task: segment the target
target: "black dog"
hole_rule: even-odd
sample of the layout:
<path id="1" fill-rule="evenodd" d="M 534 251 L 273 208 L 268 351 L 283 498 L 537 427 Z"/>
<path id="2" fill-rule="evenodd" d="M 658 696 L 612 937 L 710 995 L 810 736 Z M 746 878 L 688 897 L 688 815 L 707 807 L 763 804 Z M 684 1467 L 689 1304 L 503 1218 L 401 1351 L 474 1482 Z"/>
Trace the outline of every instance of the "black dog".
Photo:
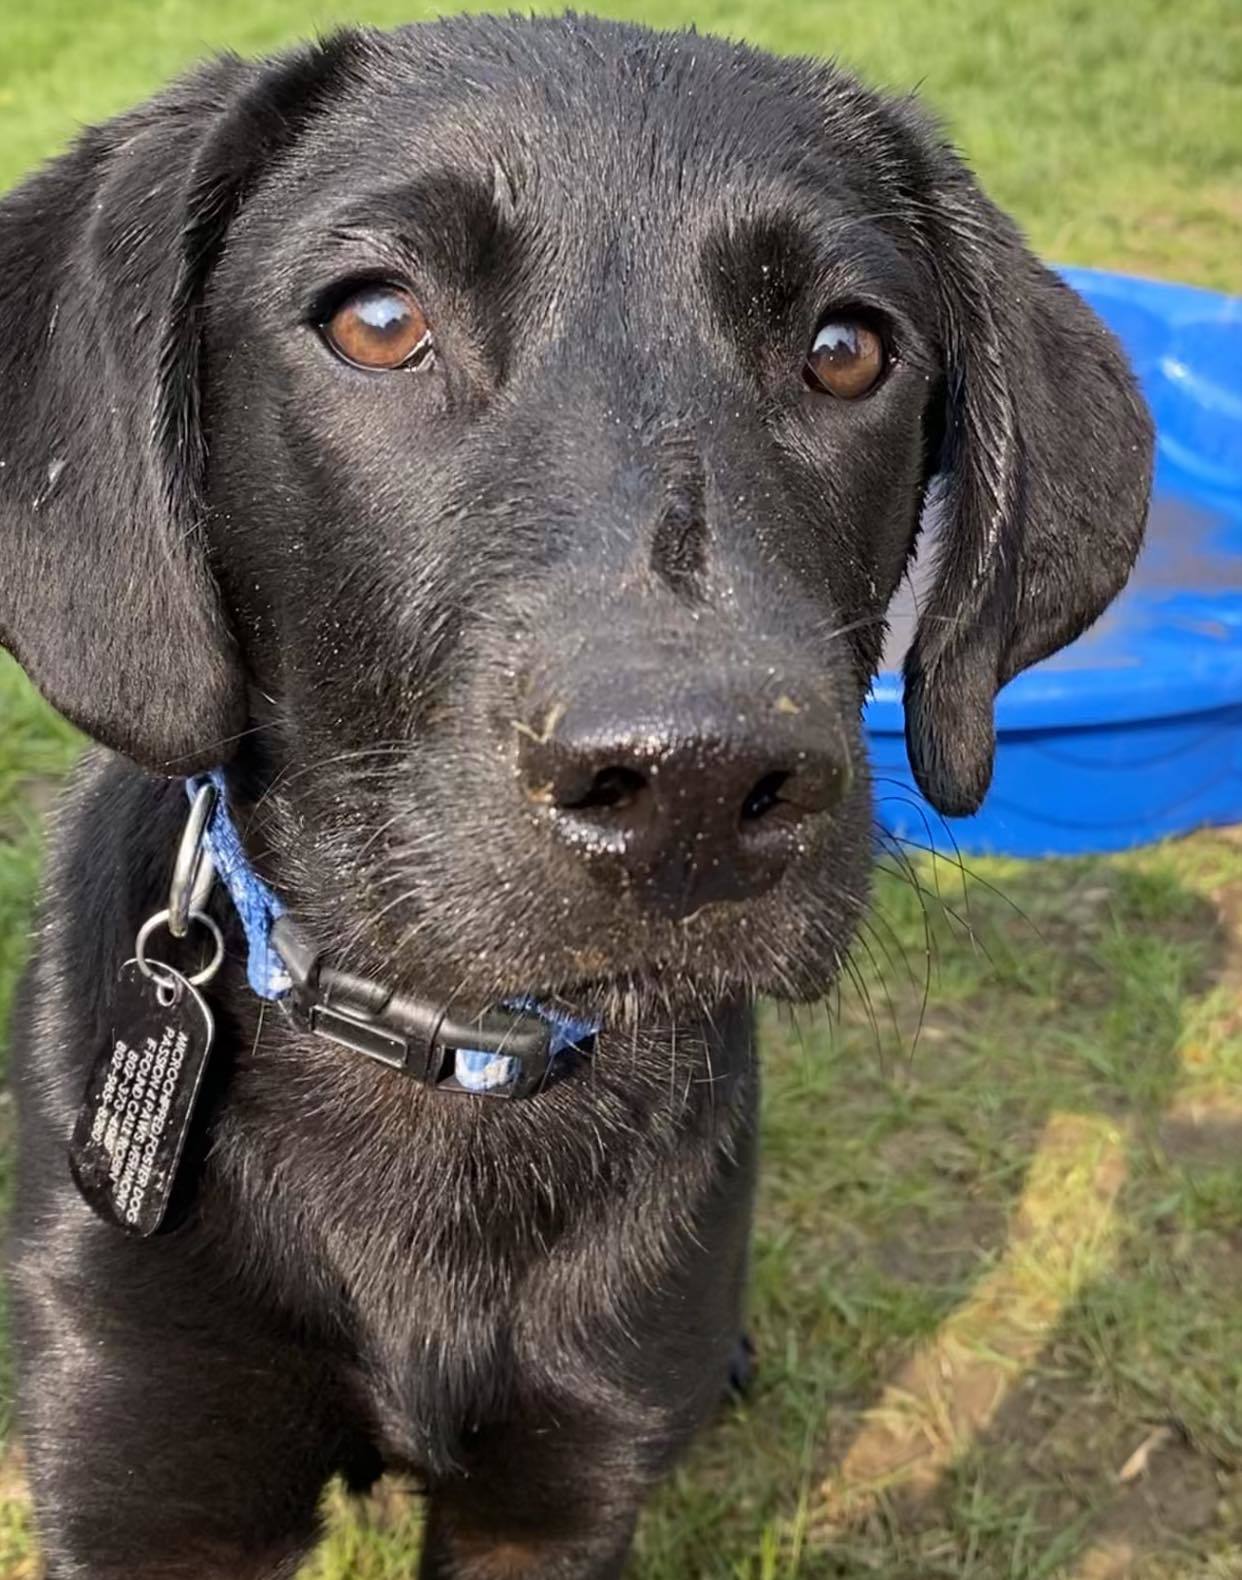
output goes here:
<path id="1" fill-rule="evenodd" d="M 995 689 L 1082 630 L 1123 583 L 1139 544 L 1149 482 L 1150 425 L 1116 345 L 1082 303 L 1040 266 L 916 107 L 874 95 L 837 70 L 713 40 L 570 18 L 542 21 L 455 20 L 384 34 L 348 33 L 265 65 L 224 58 L 79 143 L 0 206 L 0 632 L 47 697 L 98 741 L 60 808 L 36 951 L 15 1027 L 21 1159 L 11 1264 L 25 1442 L 48 1572 L 55 1577 L 288 1576 L 314 1540 L 320 1491 L 334 1473 L 361 1487 L 389 1466 L 419 1473 L 431 1498 L 424 1575 L 590 1577 L 619 1574 L 643 1498 L 714 1405 L 739 1327 L 755 1149 L 754 994 L 811 999 L 831 984 L 865 900 L 873 829 L 859 712 L 929 497 L 938 520 L 940 569 L 906 668 L 910 756 L 929 799 L 949 814 L 976 807 L 990 779 Z M 217 1036 L 162 1234 L 135 1238 L 91 1213 L 66 1158 L 89 1073 L 127 1030 L 116 987 L 142 922 L 164 908 L 188 806 L 183 776 L 224 763 L 230 812 L 307 955 L 298 1013 L 264 1007 L 244 979 L 245 937 L 222 888 L 209 901 L 230 958 L 208 990 Z M 444 1089 L 447 1012 L 499 1045 L 532 1042 L 536 1093 L 503 1102 Z M 352 1038 L 411 1061 L 415 1079 L 309 1029 L 316 983 L 356 997 Z M 535 1043 L 569 1015 L 599 1026 L 548 1063 Z M 206 936 L 195 922 L 182 955 L 161 931 L 153 957 L 191 972 Z M 160 973 L 159 1015 L 189 1012 L 178 978 Z"/>

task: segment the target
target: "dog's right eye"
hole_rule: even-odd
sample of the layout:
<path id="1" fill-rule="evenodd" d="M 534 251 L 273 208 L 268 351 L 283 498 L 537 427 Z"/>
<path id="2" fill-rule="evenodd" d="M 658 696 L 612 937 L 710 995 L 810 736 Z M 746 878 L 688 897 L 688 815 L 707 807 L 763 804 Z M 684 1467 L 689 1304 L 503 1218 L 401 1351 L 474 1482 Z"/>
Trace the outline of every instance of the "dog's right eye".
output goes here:
<path id="1" fill-rule="evenodd" d="M 811 389 L 845 400 L 856 400 L 869 393 L 880 383 L 887 369 L 888 357 L 883 339 L 877 329 L 850 314 L 829 316 L 821 323 L 807 356 L 804 375 Z"/>
<path id="2" fill-rule="evenodd" d="M 359 289 L 345 299 L 320 326 L 320 332 L 330 348 L 345 361 L 356 367 L 372 371 L 392 371 L 420 364 L 432 350 L 431 334 L 425 314 L 411 293 L 398 287 L 374 285 Z"/>

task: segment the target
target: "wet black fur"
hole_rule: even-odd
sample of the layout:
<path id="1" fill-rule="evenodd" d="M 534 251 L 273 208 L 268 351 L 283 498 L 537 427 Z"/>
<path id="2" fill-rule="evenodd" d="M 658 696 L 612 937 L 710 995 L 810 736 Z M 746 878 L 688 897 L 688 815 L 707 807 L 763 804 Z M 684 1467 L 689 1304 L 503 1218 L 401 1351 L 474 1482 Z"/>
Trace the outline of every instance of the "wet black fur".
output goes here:
<path id="1" fill-rule="evenodd" d="M 834 68 L 707 39 L 573 18 L 450 21 L 383 34 L 348 33 L 269 63 L 219 60 L 81 141 L 0 204 L 0 634 L 48 697 L 98 741 L 59 810 L 36 950 L 14 1028 L 21 1160 L 11 1262 L 24 1438 L 52 1577 L 288 1576 L 314 1537 L 320 1489 L 336 1471 L 363 1486 L 386 1466 L 419 1472 L 432 1497 L 426 1576 L 615 1576 L 644 1496 L 716 1401 L 739 1324 L 753 1168 L 756 1085 L 748 1005 L 756 992 L 808 999 L 830 986 L 866 898 L 872 824 L 858 712 L 928 499 L 939 522 L 941 569 L 906 670 L 910 754 L 927 795 L 948 813 L 975 807 L 989 782 L 996 687 L 1076 634 L 1118 590 L 1137 550 L 1149 486 L 1150 428 L 1116 345 L 1086 307 L 1037 263 L 914 103 L 877 96 Z M 211 991 L 221 1025 L 194 1192 L 177 1231 L 136 1244 L 93 1218 L 71 1186 L 64 1148 L 89 1064 L 109 1034 L 111 983 L 142 919 L 162 904 L 185 803 L 176 774 L 224 760 L 254 856 L 310 931 L 345 963 L 474 1006 L 525 990 L 608 1017 L 591 1065 L 525 1105 L 445 1098 L 300 1037 L 247 993 L 235 958 Z M 746 700 L 803 694 L 831 713 L 855 769 L 852 792 L 768 895 L 671 921 L 545 836 L 513 773 L 517 738 L 575 686 L 629 687 L 642 654 L 691 715 L 705 677 L 728 673 Z M 334 361 L 312 327 L 351 279 L 409 279 L 434 324 L 435 365 L 373 378 Z M 800 372 L 815 327 L 830 308 L 865 312 L 889 334 L 898 360 L 876 394 L 849 405 L 810 392 Z"/>

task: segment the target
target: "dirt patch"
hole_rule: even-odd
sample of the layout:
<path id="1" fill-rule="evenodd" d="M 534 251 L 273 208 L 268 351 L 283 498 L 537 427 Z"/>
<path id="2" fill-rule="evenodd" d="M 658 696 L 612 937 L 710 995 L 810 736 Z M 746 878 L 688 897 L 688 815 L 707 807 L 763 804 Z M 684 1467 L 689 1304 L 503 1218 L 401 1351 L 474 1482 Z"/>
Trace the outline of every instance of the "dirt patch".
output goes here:
<path id="1" fill-rule="evenodd" d="M 1206 1102 L 1196 1101 L 1172 1107 L 1160 1121 L 1157 1128 L 1158 1143 L 1170 1161 L 1189 1167 L 1234 1167 L 1242 1156 L 1242 1105 L 1223 1101 Z"/>
<path id="2" fill-rule="evenodd" d="M 1154 1455 L 1145 1473 L 1130 1485 L 1116 1488 L 1111 1504 L 1092 1532 L 1096 1542 L 1103 1547 L 1123 1540 L 1139 1553 L 1168 1545 L 1170 1534 L 1188 1538 L 1218 1525 L 1230 1502 L 1230 1479 L 1213 1461 L 1180 1442 Z M 1232 1535 L 1240 1533 L 1235 1523 Z"/>
<path id="3" fill-rule="evenodd" d="M 34 828 L 42 828 L 64 782 L 62 777 L 58 775 L 27 778 L 18 781 L 5 798 L 5 804 L 0 805 L 0 841 L 14 841 L 26 835 Z"/>
<path id="4" fill-rule="evenodd" d="M 28 1504 L 29 1500 L 24 1471 L 24 1458 L 19 1447 L 12 1445 L 0 1452 L 0 1502 Z"/>
<path id="5" fill-rule="evenodd" d="M 894 1220 L 892 1232 L 879 1241 L 871 1241 L 866 1252 L 874 1266 L 887 1277 L 920 1288 L 958 1284 L 975 1274 L 988 1254 L 1004 1246 L 1008 1219 L 1002 1204 L 974 1201 L 964 1196 L 951 1213 L 931 1217 L 925 1212 L 911 1211 Z"/>

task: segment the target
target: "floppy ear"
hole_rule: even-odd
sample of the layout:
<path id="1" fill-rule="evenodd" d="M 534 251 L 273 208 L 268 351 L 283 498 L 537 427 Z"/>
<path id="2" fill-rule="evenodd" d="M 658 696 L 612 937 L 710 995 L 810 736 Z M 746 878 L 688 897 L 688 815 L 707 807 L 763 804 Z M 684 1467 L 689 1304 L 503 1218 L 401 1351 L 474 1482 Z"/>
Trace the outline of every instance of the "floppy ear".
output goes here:
<path id="1" fill-rule="evenodd" d="M 286 147 L 329 90 L 351 41 L 345 36 L 263 67 L 226 57 L 205 67 L 149 104 L 83 136 L 74 148 L 0 202 L 0 636 L 53 705 L 95 739 L 151 768 L 183 773 L 221 760 L 246 718 L 246 685 L 218 601 L 202 543 L 199 316 L 203 289 L 231 221 L 256 177 Z"/>
<path id="2" fill-rule="evenodd" d="M 948 404 L 943 461 L 929 501 L 938 523 L 937 574 L 906 661 L 905 707 L 908 754 L 918 783 L 931 804 L 949 815 L 977 810 L 990 783 L 995 742 L 993 704 L 996 691 L 1014 675 L 1072 640 L 1095 619 L 1124 584 L 1140 547 L 1149 497 L 1153 436 L 1150 418 L 1119 346 L 1087 305 L 1030 254 L 1015 226 L 984 197 L 957 158 L 941 147 L 929 173 L 930 216 L 921 221 L 942 304 Z"/>

